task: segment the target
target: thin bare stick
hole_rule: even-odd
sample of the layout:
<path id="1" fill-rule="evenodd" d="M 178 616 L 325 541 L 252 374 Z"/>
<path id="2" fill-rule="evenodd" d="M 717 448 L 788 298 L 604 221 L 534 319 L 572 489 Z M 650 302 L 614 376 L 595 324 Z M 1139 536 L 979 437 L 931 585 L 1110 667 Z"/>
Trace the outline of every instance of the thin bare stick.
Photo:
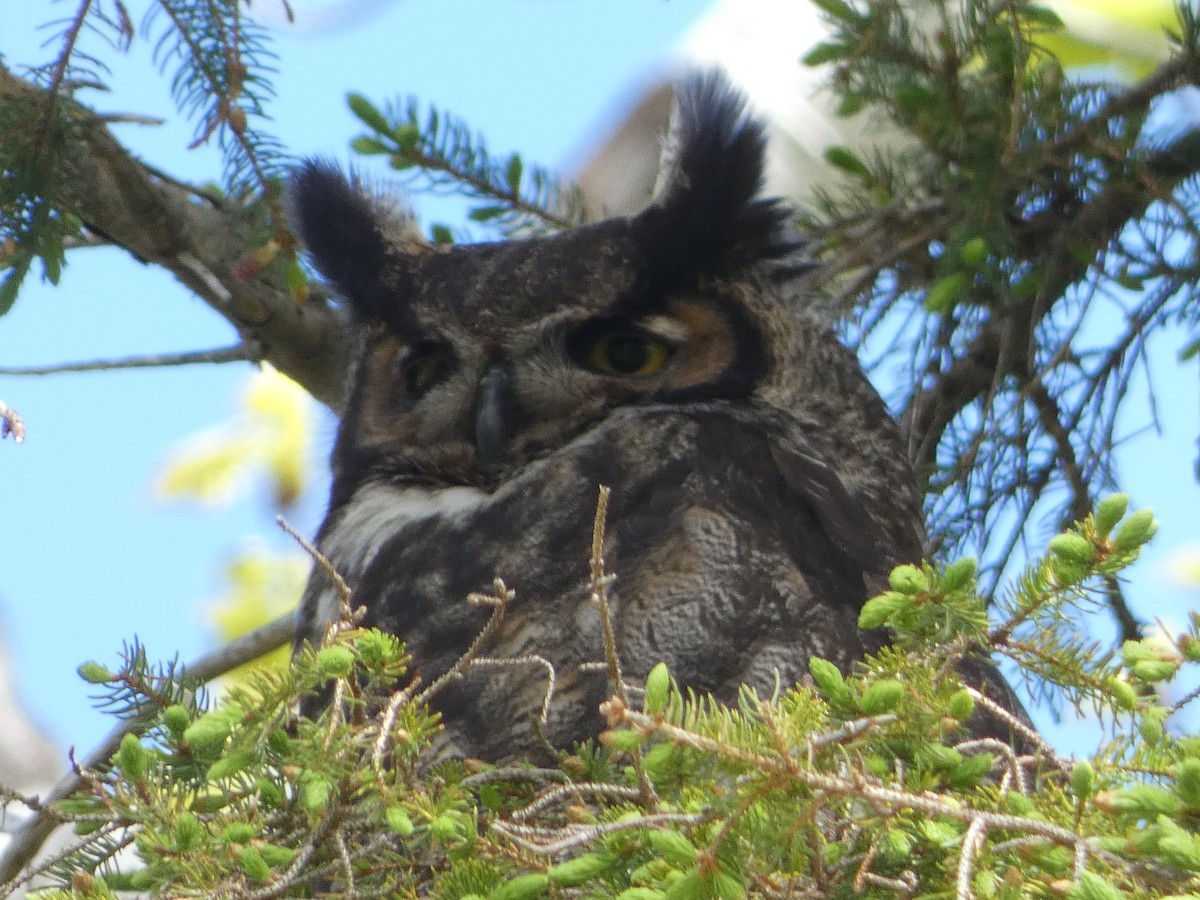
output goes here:
<path id="1" fill-rule="evenodd" d="M 604 796 L 621 800 L 637 800 L 639 795 L 637 789 L 624 785 L 593 782 L 576 783 L 572 782 L 552 788 L 539 796 L 524 807 L 512 813 L 507 821 L 511 823 L 520 823 L 559 804 L 580 799 L 585 795 Z"/>
<path id="2" fill-rule="evenodd" d="M 503 618 L 506 605 L 515 598 L 515 592 L 507 588 L 502 579 L 496 578 L 493 583 L 494 596 L 475 593 L 468 595 L 467 602 L 476 605 L 489 605 L 494 608 L 491 617 L 469 647 L 448 670 L 435 680 L 414 699 L 417 704 L 425 704 L 451 680 L 459 678 L 471 665 L 480 649 L 496 630 Z"/>
<path id="3" fill-rule="evenodd" d="M 600 484 L 594 523 L 590 562 L 590 588 L 592 601 L 597 605 L 600 615 L 608 677 L 615 695 L 625 707 L 629 706 L 628 694 L 621 669 L 608 601 L 608 587 L 615 578 L 605 572 L 603 552 L 608 503 L 611 491 L 609 487 Z M 643 769 L 641 747 L 634 747 L 631 752 L 632 763 L 641 791 L 643 804 L 652 809 L 657 807 L 658 797 L 652 782 Z"/>
<path id="4" fill-rule="evenodd" d="M 634 829 L 671 825 L 698 825 L 707 820 L 707 814 L 659 813 L 639 818 L 607 823 L 564 827 L 553 832 L 557 839 L 544 841 L 535 839 L 548 834 L 544 829 L 528 828 L 503 819 L 492 822 L 492 829 L 523 848 L 535 853 L 551 855 L 560 853 L 578 846 L 592 843 L 601 836 Z"/>
<path id="5" fill-rule="evenodd" d="M 987 832 L 986 819 L 976 819 L 969 826 L 962 843 L 956 880 L 956 900 L 974 900 L 975 896 L 972 885 L 976 857 L 983 845 Z"/>
<path id="6" fill-rule="evenodd" d="M 322 554 L 317 548 L 291 526 L 283 516 L 277 516 L 276 524 L 292 538 L 312 558 L 314 562 L 330 580 L 339 594 L 340 619 L 351 622 L 353 616 L 350 604 L 351 590 L 346 582 L 327 557 Z"/>
<path id="7" fill-rule="evenodd" d="M 1085 860 L 1091 852 L 1119 866 L 1130 867 L 1130 863 L 1065 827 L 1020 815 L 988 812 L 963 806 L 958 799 L 932 791 L 925 791 L 919 794 L 871 780 L 860 774 L 835 775 L 804 768 L 798 760 L 789 755 L 769 755 L 747 750 L 685 729 L 639 712 L 620 707 L 619 701 L 614 698 L 605 703 L 611 722 L 628 725 L 646 734 L 657 733 L 677 745 L 692 747 L 710 754 L 747 763 L 765 774 L 781 775 L 831 796 L 841 795 L 873 802 L 891 809 L 907 809 L 930 815 L 940 815 L 972 825 L 979 821 L 982 829 L 1012 831 L 1041 836 L 1075 850 L 1076 858 Z"/>
<path id="8" fill-rule="evenodd" d="M 251 344 L 241 343 L 230 347 L 212 350 L 146 355 L 43 366 L 23 367 L 0 367 L 0 376 L 40 376 L 82 372 L 106 371 L 139 368 L 166 367 L 199 364 L 225 363 L 239 361 L 257 361 L 263 358 L 262 349 Z"/>

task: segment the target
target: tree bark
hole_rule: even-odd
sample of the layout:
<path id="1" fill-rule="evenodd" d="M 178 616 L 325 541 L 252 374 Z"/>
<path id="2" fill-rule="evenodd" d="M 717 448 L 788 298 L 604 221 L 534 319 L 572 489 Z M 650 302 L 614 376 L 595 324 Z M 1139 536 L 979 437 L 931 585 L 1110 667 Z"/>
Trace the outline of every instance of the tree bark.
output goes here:
<path id="1" fill-rule="evenodd" d="M 256 357 L 268 362 L 306 388 L 313 396 L 336 410 L 340 405 L 345 348 L 342 321 L 322 290 L 314 290 L 308 302 L 298 303 L 289 293 L 281 275 L 272 267 L 253 277 L 238 276 L 236 265 L 252 249 L 244 213 L 230 200 L 209 195 L 163 178 L 122 146 L 95 112 L 61 96 L 54 96 L 17 77 L 0 64 L 0 102 L 61 103 L 74 121 L 74 138 L 64 152 L 69 175 L 63 195 L 53 199 L 78 216 L 90 231 L 121 247 L 145 264 L 161 266 L 235 327 L 245 344 L 256 349 Z"/>

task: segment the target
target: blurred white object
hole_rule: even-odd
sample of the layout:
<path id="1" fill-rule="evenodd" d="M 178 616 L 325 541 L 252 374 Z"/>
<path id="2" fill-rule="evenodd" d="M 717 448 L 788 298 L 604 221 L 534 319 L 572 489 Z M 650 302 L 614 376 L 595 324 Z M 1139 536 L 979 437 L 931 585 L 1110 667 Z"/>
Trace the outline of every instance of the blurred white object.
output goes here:
<path id="1" fill-rule="evenodd" d="M 17 698 L 9 656 L 2 632 L 0 632 L 0 784 L 25 794 L 43 792 L 53 785 L 68 769 L 67 755 L 34 723 Z"/>
<path id="2" fill-rule="evenodd" d="M 25 796 L 45 795 L 68 770 L 68 757 L 30 717 L 18 699 L 9 656 L 2 632 L 0 632 L 0 784 Z M 12 802 L 0 821 L 0 852 L 7 848 L 10 835 L 29 818 L 30 812 L 18 802 Z M 61 832 L 56 841 L 43 849 L 43 854 L 62 844 Z M 26 893 L 21 891 L 13 896 L 20 897 Z"/>
<path id="3" fill-rule="evenodd" d="M 869 112 L 847 119 L 836 116 L 834 98 L 824 87 L 829 69 L 802 65 L 801 56 L 828 34 L 816 6 L 800 0 L 717 0 L 686 35 L 665 72 L 581 167 L 578 177 L 593 213 L 628 214 L 640 209 L 649 198 L 670 113 L 672 79 L 688 69 L 720 67 L 748 97 L 756 115 L 768 122 L 769 145 L 766 192 L 805 202 L 817 183 L 827 188 L 843 175 L 824 161 L 824 151 L 834 145 L 866 146 L 890 139 L 877 127 L 872 130 Z"/>
<path id="4" fill-rule="evenodd" d="M 576 174 L 593 214 L 629 214 L 641 208 L 651 195 L 662 137 L 666 133 L 671 103 L 670 82 L 685 70 L 720 66 L 748 97 L 757 115 L 769 123 L 769 146 L 765 193 L 787 197 L 803 207 L 818 189 L 831 193 L 855 188 L 848 175 L 825 161 L 825 153 L 831 146 L 846 146 L 865 159 L 906 139 L 882 115 L 869 109 L 850 117 L 838 116 L 836 99 L 828 88 L 829 66 L 804 66 L 802 56 L 830 35 L 818 7 L 806 0 L 716 0 L 685 36 L 667 69 L 643 93 L 629 112 L 589 156 Z M 1054 0 L 1046 4 L 1062 17 L 1067 29 L 1055 38 L 1054 48 L 1066 66 L 1092 65 L 1100 59 L 1125 71 L 1149 67 L 1165 60 L 1170 49 L 1162 28 L 1175 19 L 1171 3 L 1154 0 L 1136 4 L 1106 0 Z M 939 25 L 934 3 L 913 0 L 917 25 L 932 33 Z"/>

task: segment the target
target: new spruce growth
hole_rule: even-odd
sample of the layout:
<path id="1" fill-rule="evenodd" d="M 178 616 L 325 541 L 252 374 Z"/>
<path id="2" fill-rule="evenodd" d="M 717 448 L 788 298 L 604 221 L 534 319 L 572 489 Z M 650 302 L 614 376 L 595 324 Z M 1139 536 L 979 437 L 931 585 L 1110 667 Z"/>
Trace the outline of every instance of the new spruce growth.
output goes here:
<path id="1" fill-rule="evenodd" d="M 54 809 L 80 836 L 75 849 L 39 870 L 62 886 L 45 897 L 106 897 L 133 889 L 154 896 L 311 896 L 315 884 L 353 896 L 430 896 L 447 900 L 530 900 L 565 897 L 670 900 L 764 896 L 1020 898 L 1185 897 L 1200 890 L 1200 737 L 1176 734 L 1164 724 L 1191 696 L 1168 708 L 1150 688 L 1168 686 L 1194 663 L 1198 630 L 1126 645 L 1120 655 L 1090 652 L 1072 628 L 1093 593 L 1132 563 L 1155 527 L 1148 513 L 1124 514 L 1124 498 L 1110 498 L 1090 517 L 1058 537 L 997 605 L 998 623 L 991 625 L 974 590 L 974 563 L 898 568 L 887 591 L 862 610 L 893 630 L 894 644 L 849 674 L 814 658 L 811 684 L 783 685 L 769 698 L 746 691 L 734 709 L 679 689 L 664 666 L 653 668 L 640 692 L 624 685 L 600 709 L 610 725 L 599 743 L 581 746 L 550 770 L 437 759 L 437 723 L 395 637 L 343 623 L 323 648 L 300 655 L 288 672 L 260 672 L 213 706 L 180 689 L 181 672 L 152 669 L 139 647 L 116 672 L 91 664 L 82 673 L 129 709 L 156 710 L 139 735 L 126 734 L 107 769 L 85 772 L 84 788 Z M 995 740 L 967 740 L 963 724 L 987 698 L 959 681 L 954 666 L 967 655 L 989 650 L 1041 671 L 1061 698 L 1088 705 L 1110 725 L 1111 741 L 1087 759 L 1063 759 L 1033 736 L 1026 756 Z M 320 688 L 335 700 L 315 722 L 292 713 L 300 697 Z"/>

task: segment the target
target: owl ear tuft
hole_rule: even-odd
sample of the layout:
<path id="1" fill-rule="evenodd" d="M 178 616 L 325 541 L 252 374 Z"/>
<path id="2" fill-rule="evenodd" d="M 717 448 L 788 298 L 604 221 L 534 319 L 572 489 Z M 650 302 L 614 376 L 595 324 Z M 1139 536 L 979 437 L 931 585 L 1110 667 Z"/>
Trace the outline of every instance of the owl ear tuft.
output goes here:
<path id="1" fill-rule="evenodd" d="M 718 69 L 690 75 L 677 85 L 670 132 L 665 144 L 653 203 L 642 214 L 648 227 L 642 233 L 656 233 L 668 243 L 654 249 L 668 257 L 671 264 L 703 269 L 727 269 L 778 257 L 793 246 L 782 238 L 782 225 L 790 213 L 779 200 L 757 198 L 763 178 L 766 142 L 763 124 L 748 113 L 746 99 Z"/>
<path id="2" fill-rule="evenodd" d="M 360 316 L 368 319 L 387 318 L 393 311 L 381 307 L 390 294 L 381 289 L 391 258 L 417 241 L 410 214 L 394 207 L 368 189 L 355 177 L 348 177 L 333 163 L 309 159 L 292 174 L 287 194 L 288 217 L 319 271 Z"/>

